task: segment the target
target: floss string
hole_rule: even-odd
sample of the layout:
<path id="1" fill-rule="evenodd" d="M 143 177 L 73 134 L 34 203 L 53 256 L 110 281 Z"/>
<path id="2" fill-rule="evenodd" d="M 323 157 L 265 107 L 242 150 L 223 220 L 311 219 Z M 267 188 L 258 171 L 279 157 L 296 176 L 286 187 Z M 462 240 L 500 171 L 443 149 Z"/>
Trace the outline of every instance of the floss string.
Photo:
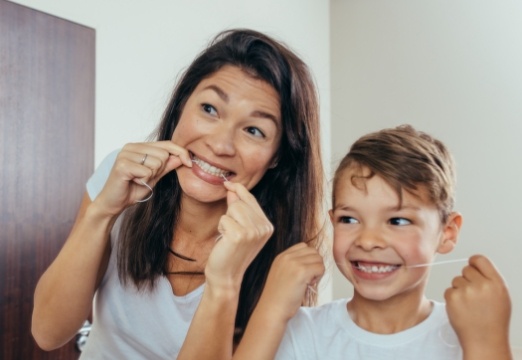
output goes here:
<path id="1" fill-rule="evenodd" d="M 153 191 L 151 187 L 145 182 L 141 179 L 139 179 L 140 182 L 150 190 L 150 194 L 147 198 L 140 200 L 136 200 L 136 203 L 141 203 L 146 202 L 151 199 L 151 198 L 153 195 Z"/>

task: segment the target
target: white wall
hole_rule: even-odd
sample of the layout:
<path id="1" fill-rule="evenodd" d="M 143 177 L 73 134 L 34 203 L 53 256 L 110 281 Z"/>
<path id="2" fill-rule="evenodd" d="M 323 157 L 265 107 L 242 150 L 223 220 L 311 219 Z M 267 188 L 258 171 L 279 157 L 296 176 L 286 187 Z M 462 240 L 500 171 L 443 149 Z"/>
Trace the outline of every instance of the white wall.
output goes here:
<path id="1" fill-rule="evenodd" d="M 229 28 L 244 27 L 262 31 L 286 43 L 308 64 L 315 78 L 320 96 L 323 155 L 325 163 L 330 164 L 330 76 L 329 1 L 301 0 L 265 0 L 261 1 L 241 0 L 201 1 L 164 0 L 148 1 L 144 0 L 15 0 L 14 2 L 96 29 L 96 86 L 95 165 L 99 164 L 106 154 L 128 142 L 143 141 L 153 131 L 159 120 L 177 78 L 193 59 L 219 31 Z M 320 302 L 331 300 L 331 288 L 330 277 L 326 276 L 321 285 Z"/>
<path id="2" fill-rule="evenodd" d="M 203 1 L 157 0 L 15 0 L 14 2 L 96 29 L 96 103 L 95 164 L 99 163 L 107 153 L 132 141 L 143 141 L 153 130 L 161 116 L 176 79 L 181 72 L 218 32 L 227 28 L 246 27 L 265 32 L 284 42 L 300 55 L 310 67 L 316 81 L 320 95 L 323 151 L 324 159 L 330 159 L 330 120 L 329 2 L 312 0 L 265 0 L 261 1 L 239 0 Z M 330 284 L 324 283 L 322 302 L 331 298 Z"/>
<path id="3" fill-rule="evenodd" d="M 265 32 L 285 42 L 307 62 L 315 75 L 322 99 L 323 139 L 325 144 L 329 143 L 329 3 L 325 1 L 303 0 L 268 0 L 258 1 L 232 0 L 208 1 L 155 0 L 18 0 L 14 2 L 96 29 L 96 121 L 95 160 L 97 165 L 108 152 L 130 141 L 141 141 L 152 131 L 159 120 L 177 76 L 206 45 L 216 33 L 226 28 L 247 27 Z"/>
<path id="4" fill-rule="evenodd" d="M 428 1 L 406 0 L 384 1 L 352 0 L 331 0 L 332 126 L 332 169 L 358 137 L 368 132 L 405 123 L 409 123 L 442 139 L 456 156 L 458 177 L 456 208 L 464 214 L 464 224 L 459 243 L 455 251 L 441 259 L 466 257 L 475 253 L 487 254 L 504 274 L 512 296 L 513 309 L 511 338 L 513 346 L 522 346 L 522 285 L 519 266 L 522 249 L 522 232 L 519 227 L 522 214 L 522 142 L 520 138 L 522 131 L 522 3 L 518 1 L 450 0 Z M 463 265 L 459 264 L 433 267 L 428 293 L 431 298 L 443 300 L 443 293 Z M 334 298 L 349 296 L 352 290 L 338 273 L 334 277 Z"/>

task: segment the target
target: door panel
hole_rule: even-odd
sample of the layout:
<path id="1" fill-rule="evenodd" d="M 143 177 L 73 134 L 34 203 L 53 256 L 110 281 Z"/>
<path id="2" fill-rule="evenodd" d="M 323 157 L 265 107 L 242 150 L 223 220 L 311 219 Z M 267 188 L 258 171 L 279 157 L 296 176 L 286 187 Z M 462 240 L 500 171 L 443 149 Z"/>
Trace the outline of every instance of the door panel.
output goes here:
<path id="1" fill-rule="evenodd" d="M 0 359 L 76 359 L 79 355 L 72 341 L 61 349 L 50 352 L 40 351 L 30 334 L 30 328 L 34 289 L 38 279 L 59 251 L 71 228 L 85 188 L 85 182 L 94 169 L 94 116 L 95 30 L 11 2 L 0 0 L 0 342 Z"/>

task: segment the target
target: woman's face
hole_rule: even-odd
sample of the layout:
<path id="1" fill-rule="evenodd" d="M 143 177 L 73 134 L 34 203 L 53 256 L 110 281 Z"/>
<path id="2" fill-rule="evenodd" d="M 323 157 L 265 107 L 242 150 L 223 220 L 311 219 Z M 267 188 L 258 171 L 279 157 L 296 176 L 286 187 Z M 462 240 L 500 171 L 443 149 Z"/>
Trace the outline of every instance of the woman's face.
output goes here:
<path id="1" fill-rule="evenodd" d="M 279 95 L 272 86 L 262 80 L 254 78 L 237 67 L 225 66 L 212 75 L 200 82 L 186 102 L 178 124 L 172 136 L 172 141 L 188 150 L 193 161 L 193 168 L 183 166 L 177 169 L 178 179 L 185 195 L 202 202 L 212 202 L 224 199 L 227 193 L 223 185 L 224 179 L 243 184 L 248 190 L 254 187 L 273 163 L 281 140 L 282 126 Z"/>

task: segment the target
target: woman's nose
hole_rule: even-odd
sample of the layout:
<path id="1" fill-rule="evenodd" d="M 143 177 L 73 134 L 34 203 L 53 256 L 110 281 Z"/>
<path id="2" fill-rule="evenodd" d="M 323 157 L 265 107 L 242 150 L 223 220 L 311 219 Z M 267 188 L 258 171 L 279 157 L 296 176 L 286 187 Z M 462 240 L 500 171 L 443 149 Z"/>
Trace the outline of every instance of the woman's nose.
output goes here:
<path id="1" fill-rule="evenodd" d="M 208 134 L 207 141 L 207 145 L 211 148 L 213 152 L 217 155 L 233 156 L 236 152 L 236 137 L 234 129 L 224 122 L 216 126 L 210 134 Z"/>

